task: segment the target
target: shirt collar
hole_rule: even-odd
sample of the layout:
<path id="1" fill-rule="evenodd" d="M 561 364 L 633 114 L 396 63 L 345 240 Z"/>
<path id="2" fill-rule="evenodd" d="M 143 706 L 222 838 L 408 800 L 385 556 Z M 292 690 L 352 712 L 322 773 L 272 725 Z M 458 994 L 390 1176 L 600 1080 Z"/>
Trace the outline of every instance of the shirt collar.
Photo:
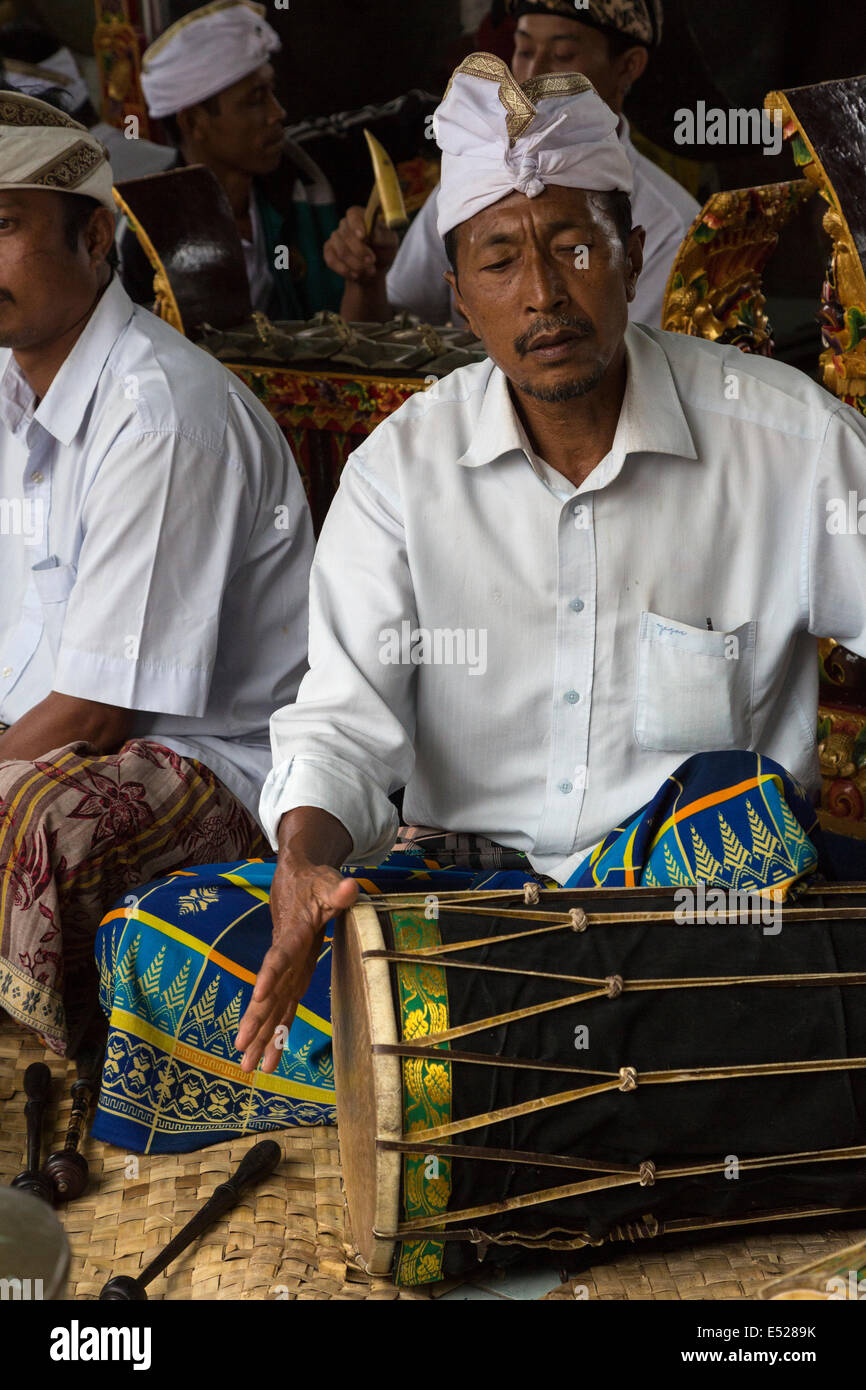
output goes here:
<path id="1" fill-rule="evenodd" d="M 625 334 L 627 369 L 626 388 L 612 447 L 584 482 L 578 491 L 589 491 L 605 486 L 617 476 L 629 454 L 646 452 L 668 454 L 695 460 L 698 456 L 676 389 L 668 359 L 662 347 L 637 325 L 628 324 Z M 493 366 L 469 447 L 458 460 L 460 465 L 472 467 L 494 462 L 505 455 L 517 451 L 526 454 L 524 433 L 509 393 L 506 376 L 498 367 Z"/>
<path id="2" fill-rule="evenodd" d="M 31 417 L 64 446 L 68 446 L 77 433 L 111 349 L 132 315 L 134 306 L 118 278 L 114 274 L 82 332 L 58 371 L 37 409 L 33 411 L 33 393 L 12 353 L 8 354 L 5 369 L 0 376 L 0 419 L 15 433 L 28 423 Z"/>

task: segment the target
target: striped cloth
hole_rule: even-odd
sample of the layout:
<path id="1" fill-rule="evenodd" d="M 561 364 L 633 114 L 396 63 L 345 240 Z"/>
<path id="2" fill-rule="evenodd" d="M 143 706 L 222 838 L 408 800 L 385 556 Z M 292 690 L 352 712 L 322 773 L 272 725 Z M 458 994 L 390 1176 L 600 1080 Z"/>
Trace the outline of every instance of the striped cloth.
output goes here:
<path id="1" fill-rule="evenodd" d="M 330 994 L 331 930 L 327 932 L 317 966 L 274 1073 L 242 1073 L 233 1040 L 252 993 L 255 974 L 273 934 L 268 895 L 277 861 L 271 859 L 178 872 L 147 887 L 133 903 L 116 909 L 103 920 L 97 943 L 102 1007 L 111 1022 L 98 1108 L 92 1131 L 95 1137 L 139 1153 L 185 1152 L 242 1135 L 300 1125 L 335 1123 Z M 480 887 L 515 887 L 536 875 L 520 871 L 494 873 L 436 868 L 417 855 L 392 853 L 382 867 L 345 869 L 367 894 L 402 890 L 426 893 Z"/>
<path id="2" fill-rule="evenodd" d="M 0 1008 L 37 1032 L 55 1053 L 71 1052 L 98 1005 L 94 942 L 101 917 L 122 892 L 180 865 L 260 853 L 268 847 L 254 819 L 209 769 L 154 742 L 132 739 L 113 755 L 93 755 L 84 743 L 68 744 L 34 761 L 0 762 Z"/>

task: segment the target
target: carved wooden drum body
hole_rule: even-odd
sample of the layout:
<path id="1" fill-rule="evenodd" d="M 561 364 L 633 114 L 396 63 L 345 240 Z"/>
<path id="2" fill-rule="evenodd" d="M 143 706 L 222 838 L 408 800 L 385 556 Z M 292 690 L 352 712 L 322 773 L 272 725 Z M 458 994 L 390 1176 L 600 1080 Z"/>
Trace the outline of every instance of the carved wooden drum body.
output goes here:
<path id="1" fill-rule="evenodd" d="M 335 1075 L 341 1150 L 352 1232 L 364 1266 L 410 1285 L 455 1276 L 483 1259 L 505 1261 L 522 1248 L 573 1250 L 589 1244 L 748 1224 L 764 1230 L 777 1221 L 866 1209 L 866 884 L 805 890 L 792 906 L 742 901 L 706 911 L 704 925 L 687 921 L 690 889 L 542 890 L 529 906 L 522 891 L 361 899 L 335 934 L 333 988 Z"/>

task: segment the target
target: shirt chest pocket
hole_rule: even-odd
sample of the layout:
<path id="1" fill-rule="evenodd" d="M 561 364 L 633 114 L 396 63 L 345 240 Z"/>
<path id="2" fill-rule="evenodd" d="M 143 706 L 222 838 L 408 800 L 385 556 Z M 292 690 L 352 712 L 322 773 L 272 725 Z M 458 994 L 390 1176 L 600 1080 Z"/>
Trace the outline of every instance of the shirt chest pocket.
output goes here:
<path id="1" fill-rule="evenodd" d="M 718 632 L 697 628 L 645 611 L 640 618 L 634 732 L 639 747 L 654 751 L 690 753 L 734 748 L 749 749 L 752 743 L 752 713 L 755 658 L 756 622 L 747 622 L 731 632 Z"/>
<path id="2" fill-rule="evenodd" d="M 75 565 L 69 563 L 63 564 L 54 556 L 34 566 L 31 571 L 35 588 L 41 603 L 45 632 L 52 658 L 56 663 L 68 601 L 75 583 L 77 572 Z"/>

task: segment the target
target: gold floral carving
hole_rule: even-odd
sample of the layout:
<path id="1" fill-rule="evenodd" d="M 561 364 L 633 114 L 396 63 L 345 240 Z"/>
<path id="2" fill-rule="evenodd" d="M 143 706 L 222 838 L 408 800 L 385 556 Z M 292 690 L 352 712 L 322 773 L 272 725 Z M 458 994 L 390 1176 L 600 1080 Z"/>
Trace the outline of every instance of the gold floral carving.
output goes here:
<path id="1" fill-rule="evenodd" d="M 866 395 L 866 335 L 862 336 L 861 324 L 866 322 L 866 276 L 849 227 L 832 184 L 806 130 L 783 92 L 771 91 L 765 98 L 764 106 L 767 111 L 782 110 L 784 138 L 792 141 L 796 160 L 804 175 L 829 205 L 823 219 L 823 227 L 832 242 L 829 270 L 822 303 L 822 332 L 825 348 L 820 357 L 821 379 L 826 388 L 866 413 L 860 402 Z"/>
<path id="2" fill-rule="evenodd" d="M 762 271 L 777 245 L 780 229 L 815 191 L 805 179 L 715 194 L 708 200 L 680 247 L 668 280 L 661 323 L 666 330 L 718 341 L 732 342 L 752 352 L 769 353 L 771 346 L 770 328 L 764 311 L 765 299 L 762 290 Z"/>

